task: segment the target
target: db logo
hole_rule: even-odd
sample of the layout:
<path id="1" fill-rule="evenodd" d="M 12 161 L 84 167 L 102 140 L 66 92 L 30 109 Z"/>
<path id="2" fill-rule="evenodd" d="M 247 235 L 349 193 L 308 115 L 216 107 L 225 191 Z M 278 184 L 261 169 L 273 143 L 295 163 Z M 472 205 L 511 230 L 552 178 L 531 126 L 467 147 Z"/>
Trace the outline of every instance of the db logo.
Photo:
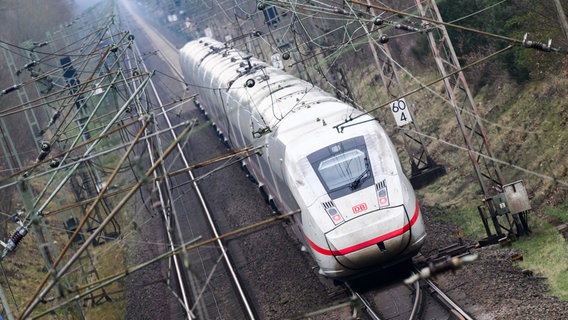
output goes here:
<path id="1" fill-rule="evenodd" d="M 366 203 L 362 203 L 352 207 L 353 213 L 358 214 L 356 213 L 360 213 L 368 209 Z"/>

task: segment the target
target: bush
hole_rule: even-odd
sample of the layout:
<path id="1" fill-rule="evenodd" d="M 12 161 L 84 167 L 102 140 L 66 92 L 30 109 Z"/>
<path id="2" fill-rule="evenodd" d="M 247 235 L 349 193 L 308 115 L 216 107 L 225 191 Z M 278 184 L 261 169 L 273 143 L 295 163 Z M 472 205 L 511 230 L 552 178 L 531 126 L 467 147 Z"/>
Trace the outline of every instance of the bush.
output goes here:
<path id="1" fill-rule="evenodd" d="M 534 0 L 516 0 L 497 3 L 493 0 L 472 1 L 468 0 L 441 0 L 438 5 L 444 21 L 471 28 L 482 31 L 478 33 L 450 27 L 447 28 L 457 54 L 468 63 L 467 58 L 477 58 L 481 55 L 487 55 L 488 50 L 493 52 L 512 44 L 519 46 L 503 54 L 496 60 L 504 66 L 504 72 L 506 72 L 520 83 L 533 79 L 538 79 L 545 73 L 559 67 L 555 62 L 559 60 L 552 54 L 522 47 L 518 41 L 522 40 L 525 33 L 529 33 L 528 39 L 533 41 L 546 42 L 550 39 L 564 39 L 556 17 L 556 8 L 552 1 L 542 2 Z M 510 42 L 487 34 L 493 34 L 510 38 Z M 472 79 L 474 85 L 479 86 L 482 79 Z M 485 68 L 490 68 L 491 64 L 485 64 Z M 487 70 L 478 74 L 487 74 Z"/>

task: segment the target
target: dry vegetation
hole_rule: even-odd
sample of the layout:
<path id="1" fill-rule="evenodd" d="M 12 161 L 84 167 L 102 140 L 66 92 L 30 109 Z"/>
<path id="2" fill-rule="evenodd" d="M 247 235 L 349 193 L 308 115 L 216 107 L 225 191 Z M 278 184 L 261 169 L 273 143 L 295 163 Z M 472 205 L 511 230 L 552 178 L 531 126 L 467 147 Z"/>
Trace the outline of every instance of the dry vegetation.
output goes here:
<path id="1" fill-rule="evenodd" d="M 31 61 L 22 49 L 15 47 L 28 40 L 39 42 L 46 41 L 46 31 L 52 32 L 79 14 L 73 11 L 77 2 L 69 0 L 46 1 L 40 0 L 8 0 L 0 2 L 0 40 L 16 46 L 7 46 L 17 68 Z M 38 247 L 38 242 L 31 231 L 18 247 L 17 253 L 6 256 L 2 263 L 5 272 L 0 281 L 6 292 L 13 312 L 17 315 L 48 273 Z M 88 254 L 83 254 L 80 260 L 65 277 L 64 283 L 72 289 L 97 279 L 91 271 L 97 270 L 99 279 L 112 275 L 126 267 L 124 248 L 119 241 L 110 241 L 106 244 L 91 247 Z M 72 318 L 79 318 L 76 312 L 83 312 L 88 319 L 110 319 L 107 315 L 112 315 L 117 319 L 123 318 L 125 307 L 123 283 L 118 282 L 105 288 L 105 292 L 112 299 L 113 303 L 106 303 L 101 290 L 93 292 L 93 299 L 80 299 L 76 304 L 72 304 L 67 311 L 63 308 L 47 318 L 59 318 L 69 311 Z M 22 114 L 2 118 L 13 141 L 24 166 L 31 164 L 37 156 L 39 151 L 35 146 L 35 132 L 31 132 Z M 63 227 L 63 222 L 71 216 L 82 217 L 81 208 L 77 208 L 43 218 L 47 229 L 47 243 L 52 236 L 53 243 L 52 252 L 61 252 L 69 237 Z M 23 207 L 16 188 L 2 189 L 0 200 L 0 212 L 4 213 L 0 227 L 0 237 L 4 242 L 17 226 L 8 221 L 8 217 Z M 6 63 L 0 63 L 0 85 L 2 89 L 30 78 L 29 72 L 23 72 L 20 79 L 12 80 Z M 46 208 L 45 214 L 76 201 L 68 185 L 67 190 L 60 193 L 56 200 Z M 20 101 L 16 92 L 0 97 L 0 108 L 18 105 Z M 33 180 L 31 184 L 36 195 L 42 190 L 48 178 Z M 6 158 L 3 153 L 0 159 L 1 176 L 5 176 L 10 170 Z M 52 308 L 53 303 L 43 303 L 34 311 L 38 312 Z M 35 99 L 35 89 L 28 88 L 29 99 Z M 73 249 L 63 258 L 64 262 L 72 256 Z M 35 112 L 39 117 L 46 114 L 42 109 Z M 55 58 L 51 63 L 56 69 L 59 60 Z M 63 295 L 68 297 L 71 293 L 62 290 Z M 45 125 L 48 121 L 40 117 L 41 123 Z M 125 183 L 129 181 L 119 181 L 115 183 Z M 53 292 L 48 298 L 53 299 Z M 68 135 L 74 134 L 69 130 Z M 125 221 L 118 222 L 126 225 Z"/>
<path id="2" fill-rule="evenodd" d="M 568 221 L 566 194 L 568 190 L 568 159 L 565 154 L 568 137 L 568 115 L 566 115 L 568 82 L 568 59 L 565 55 L 518 48 L 514 49 L 530 56 L 530 61 L 542 61 L 541 65 L 536 64 L 531 81 L 519 82 L 506 72 L 499 61 L 489 61 L 475 69 L 466 71 L 466 76 L 474 92 L 479 116 L 482 120 L 497 160 L 504 163 L 501 168 L 506 183 L 523 180 L 527 188 L 533 209 L 530 219 L 534 234 L 513 244 L 526 257 L 519 267 L 530 269 L 537 275 L 547 279 L 552 295 L 568 300 L 568 283 L 565 266 L 568 261 L 568 254 L 564 240 L 553 226 Z M 456 226 L 456 233 L 463 229 L 470 238 L 480 239 L 486 236 L 477 209 L 483 197 L 467 152 L 463 149 L 464 143 L 452 107 L 442 100 L 446 97 L 443 85 L 439 82 L 406 98 L 415 104 L 415 119 L 425 138 L 428 150 L 433 159 L 447 170 L 447 174 L 417 192 L 424 206 L 436 208 L 445 214 L 434 218 Z M 359 53 L 341 61 L 348 66 L 350 83 L 359 103 L 367 108 L 375 108 L 388 102 L 380 80 L 373 76 L 375 65 L 361 58 L 370 54 L 361 47 Z M 434 67 L 427 62 L 433 59 L 426 55 L 415 56 L 416 50 L 395 52 L 418 80 L 414 81 L 407 76 L 402 77 L 409 91 L 435 79 L 437 73 Z M 402 142 L 392 129 L 395 124 L 386 106 L 383 111 L 376 113 L 400 146 Z M 408 162 L 405 149 L 399 148 L 399 153 L 404 165 Z M 489 81 L 481 78 L 487 76 L 487 67 L 493 72 Z"/>
<path id="3" fill-rule="evenodd" d="M 535 235 L 522 241 L 518 245 L 525 253 L 526 258 L 521 267 L 530 267 L 549 278 L 556 296 L 568 299 L 565 263 L 552 268 L 538 262 L 552 259 L 563 262 L 567 257 L 560 247 L 564 247 L 564 240 L 546 225 L 546 221 L 568 221 L 566 196 L 568 177 L 568 159 L 565 155 L 568 138 L 568 116 L 566 112 L 568 104 L 568 60 L 562 55 L 554 55 L 553 67 L 535 69 L 535 80 L 518 84 L 505 72 L 497 72 L 484 84 L 480 79 L 486 76 L 486 69 L 472 69 L 466 74 L 476 86 L 476 101 L 497 158 L 510 164 L 502 167 L 506 181 L 524 180 L 534 209 Z M 433 159 L 446 168 L 447 174 L 418 192 L 423 205 L 442 208 L 452 216 L 442 218 L 459 225 L 474 237 L 484 236 L 476 211 L 481 199 L 480 190 L 466 153 L 452 145 L 463 145 L 453 111 L 443 100 L 444 90 L 440 83 L 408 97 L 415 105 L 415 118 L 426 138 L 428 149 Z M 45 30 L 50 30 L 72 16 L 68 11 L 69 0 L 52 1 L 34 0 L 25 1 L 8 0 L 0 2 L 0 20 L 5 27 L 0 28 L 0 39 L 14 43 L 30 39 L 43 39 Z M 387 101 L 373 64 L 363 58 L 369 56 L 368 48 L 362 47 L 358 53 L 349 55 L 338 61 L 345 66 L 353 93 L 360 105 L 370 108 L 379 106 Z M 26 262 L 20 257 L 40 257 L 37 246 L 29 237 L 19 249 L 17 256 L 11 256 L 3 262 L 16 301 L 24 301 L 45 273 L 42 260 L 36 258 Z M 103 246 L 95 249 L 96 263 L 101 277 L 112 274 L 125 264 L 120 245 L 113 245 L 110 249 Z M 412 52 L 395 47 L 398 55 L 423 84 L 436 78 L 428 56 L 412 56 Z M 92 318 L 100 318 L 107 314 L 122 315 L 124 301 L 113 305 L 107 304 L 89 311 Z M 0 212 L 11 213 L 18 206 L 13 195 L 0 197 Z M 392 122 L 387 111 L 378 113 L 391 132 Z M 2 106 L 17 104 L 13 97 L 0 97 Z M 4 75 L 0 80 L 0 84 L 3 89 L 13 83 Z M 6 221 L 4 216 L 0 234 L 2 239 L 6 238 Z M 13 135 L 30 138 L 29 132 L 14 130 Z M 552 54 L 534 53 L 534 61 L 546 54 L 549 61 Z M 49 225 L 59 227 L 63 222 L 54 218 Z M 36 154 L 34 149 L 21 154 L 33 158 Z M 61 234 L 56 240 L 60 245 L 66 241 Z M 0 74 L 6 74 L 5 64 L 0 64 Z M 120 301 L 124 294 L 119 292 L 112 295 Z M 405 76 L 404 81 L 420 85 Z M 110 292 L 122 290 L 118 287 L 109 288 Z M 500 64 L 490 62 L 494 69 Z M 475 59 L 476 55 L 469 55 L 467 59 Z M 407 89 L 412 90 L 414 86 L 408 84 Z M 535 221 L 540 216 L 544 221 Z M 15 227 L 10 223 L 10 231 Z"/>

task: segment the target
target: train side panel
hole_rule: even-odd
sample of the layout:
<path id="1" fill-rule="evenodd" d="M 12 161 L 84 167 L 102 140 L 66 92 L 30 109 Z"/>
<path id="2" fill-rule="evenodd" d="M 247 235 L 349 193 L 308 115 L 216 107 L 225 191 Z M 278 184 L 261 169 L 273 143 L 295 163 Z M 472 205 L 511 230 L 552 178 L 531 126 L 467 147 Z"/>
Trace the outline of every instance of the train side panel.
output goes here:
<path id="1" fill-rule="evenodd" d="M 334 127 L 361 113 L 313 85 L 210 39 L 201 39 L 189 43 L 180 51 L 182 67 L 186 81 L 198 88 L 199 96 L 211 119 L 233 148 L 242 148 L 246 146 L 264 146 L 261 152 L 245 160 L 247 166 L 271 202 L 282 212 L 300 209 L 302 214 L 294 216 L 294 230 L 313 256 L 324 276 L 335 278 L 345 278 L 379 265 L 384 265 L 408 258 L 422 246 L 426 235 L 419 207 L 412 187 L 403 173 L 396 152 L 384 130 L 368 116 L 361 116 L 357 125 L 340 131 Z"/>

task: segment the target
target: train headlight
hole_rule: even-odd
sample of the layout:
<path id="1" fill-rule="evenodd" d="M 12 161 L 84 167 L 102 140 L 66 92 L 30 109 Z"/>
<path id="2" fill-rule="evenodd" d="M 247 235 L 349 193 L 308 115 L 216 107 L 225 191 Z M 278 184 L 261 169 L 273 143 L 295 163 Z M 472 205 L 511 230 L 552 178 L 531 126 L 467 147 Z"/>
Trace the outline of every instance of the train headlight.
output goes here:
<path id="1" fill-rule="evenodd" d="M 322 204 L 324 208 L 328 215 L 335 225 L 339 225 L 345 221 L 343 217 L 339 211 L 335 206 L 333 202 L 334 201 L 323 202 Z"/>
<path id="2" fill-rule="evenodd" d="M 386 180 L 384 180 L 376 184 L 376 190 L 378 199 L 379 207 L 380 208 L 388 207 L 390 204 L 387 187 L 386 184 Z"/>

